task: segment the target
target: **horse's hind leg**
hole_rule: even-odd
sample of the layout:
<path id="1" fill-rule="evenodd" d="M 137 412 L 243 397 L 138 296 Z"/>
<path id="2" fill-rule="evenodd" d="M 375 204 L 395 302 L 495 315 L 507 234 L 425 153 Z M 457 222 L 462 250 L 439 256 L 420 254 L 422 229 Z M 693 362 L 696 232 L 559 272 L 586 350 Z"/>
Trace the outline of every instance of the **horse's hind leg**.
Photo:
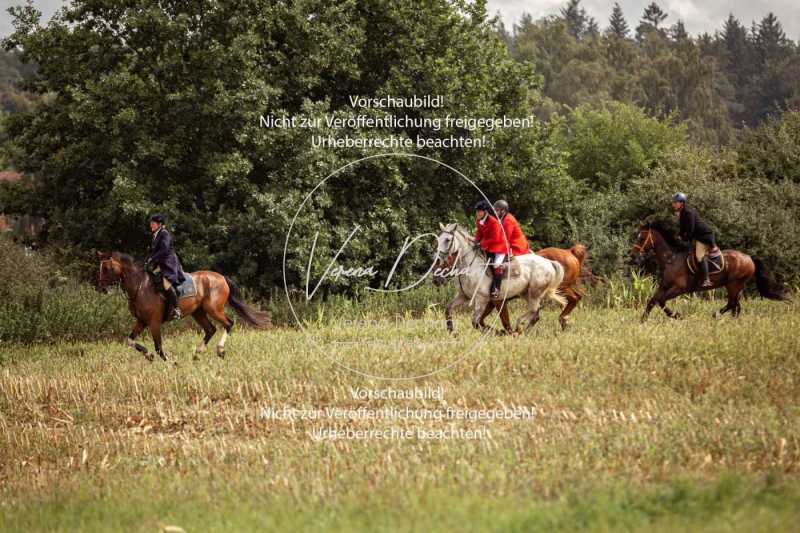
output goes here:
<path id="1" fill-rule="evenodd" d="M 515 329 L 516 333 L 527 333 L 528 330 L 540 320 L 541 296 L 535 298 L 530 296 L 528 299 L 528 311 L 518 318 Z"/>
<path id="2" fill-rule="evenodd" d="M 568 319 L 569 315 L 578 304 L 581 298 L 580 294 L 572 288 L 568 288 L 564 290 L 564 295 L 568 301 L 567 305 L 565 306 L 560 315 L 559 320 L 562 330 L 566 330 L 569 324 Z"/>
<path id="3" fill-rule="evenodd" d="M 216 329 L 208 318 L 207 313 L 202 308 L 198 308 L 192 315 L 197 323 L 201 326 L 204 332 L 204 337 L 202 341 L 195 350 L 194 360 L 198 359 L 197 355 L 205 351 L 208 343 L 215 333 Z"/>
<path id="4" fill-rule="evenodd" d="M 132 330 L 130 334 L 126 339 L 126 343 L 137 351 L 143 354 L 145 358 L 152 362 L 154 358 L 152 353 L 150 354 L 145 346 L 135 341 L 135 340 L 141 333 L 144 329 L 146 325 L 145 322 L 137 321 Z"/>
<path id="5" fill-rule="evenodd" d="M 217 308 L 211 309 L 207 311 L 214 319 L 222 324 L 224 328 L 221 338 L 217 345 L 217 354 L 220 358 L 224 358 L 225 354 L 225 343 L 234 323 L 233 319 L 232 319 L 224 313 L 224 307 Z"/>

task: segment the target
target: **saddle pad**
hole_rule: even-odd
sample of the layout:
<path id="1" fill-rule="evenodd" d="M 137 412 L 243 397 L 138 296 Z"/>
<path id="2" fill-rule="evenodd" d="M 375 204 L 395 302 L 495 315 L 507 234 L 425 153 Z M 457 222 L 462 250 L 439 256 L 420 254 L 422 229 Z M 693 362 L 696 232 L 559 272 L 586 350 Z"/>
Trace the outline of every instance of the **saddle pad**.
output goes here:
<path id="1" fill-rule="evenodd" d="M 184 282 L 177 286 L 176 289 L 178 293 L 179 299 L 181 299 L 196 296 L 197 292 L 195 284 L 192 276 L 188 274 L 184 274 L 185 278 Z"/>

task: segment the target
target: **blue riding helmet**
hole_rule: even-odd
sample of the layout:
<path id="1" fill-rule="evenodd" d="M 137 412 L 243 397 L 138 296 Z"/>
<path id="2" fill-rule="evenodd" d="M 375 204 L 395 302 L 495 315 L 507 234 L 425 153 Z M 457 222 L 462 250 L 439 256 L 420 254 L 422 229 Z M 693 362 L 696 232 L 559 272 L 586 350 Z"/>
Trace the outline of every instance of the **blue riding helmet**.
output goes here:
<path id="1" fill-rule="evenodd" d="M 682 192 L 676 192 L 672 197 L 672 201 L 675 202 L 687 202 L 688 198 L 686 194 Z"/>
<path id="2" fill-rule="evenodd" d="M 160 224 L 165 224 L 166 222 L 166 216 L 162 214 L 153 214 L 150 218 L 150 222 L 156 222 Z"/>

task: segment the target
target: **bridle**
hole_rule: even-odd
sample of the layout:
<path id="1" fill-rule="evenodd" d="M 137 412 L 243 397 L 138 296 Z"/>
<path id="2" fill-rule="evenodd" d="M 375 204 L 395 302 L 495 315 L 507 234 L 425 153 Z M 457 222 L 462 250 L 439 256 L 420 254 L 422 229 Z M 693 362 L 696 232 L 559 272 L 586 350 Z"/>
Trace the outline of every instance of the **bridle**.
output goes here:
<path id="1" fill-rule="evenodd" d="M 460 251 L 454 255 L 452 251 L 456 240 L 456 232 L 460 229 L 456 226 L 453 230 L 443 232 L 449 234 L 452 238 L 447 250 L 443 251 L 437 251 L 437 257 L 446 263 L 448 269 L 454 268 L 456 262 Z M 459 271 L 456 277 L 458 281 L 461 292 L 464 292 L 462 281 L 463 272 Z M 478 253 L 473 253 L 473 257 L 466 269 L 470 269 L 479 255 Z"/>
<path id="2" fill-rule="evenodd" d="M 647 235 L 643 244 L 634 244 L 632 249 L 637 251 L 642 256 L 650 247 L 654 247 L 655 245 L 652 231 L 648 229 L 642 231 L 646 232 L 646 236 Z M 642 232 L 640 230 L 640 237 Z"/>
<path id="3" fill-rule="evenodd" d="M 110 268 L 113 273 L 113 268 L 114 258 L 108 258 L 100 261 L 99 281 L 104 284 L 106 283 L 104 276 L 105 269 Z M 123 291 L 125 294 L 129 302 L 135 302 L 136 299 L 147 276 L 146 273 L 137 286 L 136 290 L 133 295 L 129 295 L 127 291 Z M 124 269 L 117 275 L 115 271 L 115 275 L 119 278 L 116 283 L 122 286 L 125 281 Z M 114 283 L 108 283 L 109 286 Z M 107 285 L 103 285 L 104 289 Z"/>

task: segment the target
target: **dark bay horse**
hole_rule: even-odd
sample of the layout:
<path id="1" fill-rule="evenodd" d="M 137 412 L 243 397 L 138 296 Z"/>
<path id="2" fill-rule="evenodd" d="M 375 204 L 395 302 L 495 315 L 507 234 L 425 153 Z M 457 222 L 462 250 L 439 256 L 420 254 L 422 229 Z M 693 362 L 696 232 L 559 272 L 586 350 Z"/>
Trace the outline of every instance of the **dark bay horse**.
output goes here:
<path id="1" fill-rule="evenodd" d="M 171 319 L 165 315 L 166 308 L 165 300 L 155 286 L 151 277 L 131 256 L 117 252 L 97 252 L 100 263 L 98 288 L 106 293 L 113 284 L 119 284 L 126 294 L 130 311 L 136 321 L 126 342 L 151 361 L 155 358 L 144 346 L 135 340 L 145 327 L 149 328 L 158 355 L 166 362 L 167 354 L 162 350 L 161 324 Z M 200 345 L 196 348 L 194 358 L 205 349 L 216 330 L 209 317 L 222 324 L 224 331 L 217 347 L 217 355 L 223 359 L 225 352 L 225 342 L 235 322 L 223 312 L 227 302 L 241 318 L 251 325 L 262 328 L 270 327 L 271 323 L 267 313 L 253 309 L 243 299 L 237 285 L 229 278 L 218 273 L 209 271 L 192 272 L 197 295 L 180 299 L 179 304 L 183 316 L 191 315 L 204 331 L 204 337 Z"/>
<path id="2" fill-rule="evenodd" d="M 736 317 L 741 313 L 740 295 L 746 284 L 754 277 L 759 294 L 765 298 L 773 300 L 785 300 L 786 289 L 770 281 L 767 269 L 762 261 L 736 250 L 723 250 L 724 268 L 721 272 L 711 274 L 712 287 L 705 288 L 701 286 L 702 280 L 700 275 L 696 275 L 690 271 L 687 262 L 688 254 L 692 252 L 673 235 L 664 224 L 654 222 L 640 227 L 636 242 L 631 251 L 632 255 L 641 257 L 653 251 L 661 273 L 658 288 L 648 302 L 641 319 L 643 323 L 647 318 L 654 305 L 658 304 L 669 318 L 679 318 L 679 314 L 666 307 L 667 301 L 683 294 L 723 287 L 727 290 L 727 304 L 714 315 L 718 317 L 729 311 Z"/>
<path id="3" fill-rule="evenodd" d="M 564 278 L 558 290 L 559 294 L 565 297 L 567 302 L 560 315 L 559 320 L 562 330 L 566 330 L 569 324 L 569 315 L 585 294 L 584 289 L 579 285 L 584 262 L 588 254 L 588 249 L 583 245 L 578 243 L 567 249 L 551 247 L 540 249 L 536 254 L 561 264 L 564 270 Z M 512 332 L 506 301 L 488 304 L 481 318 L 481 325 L 483 321 L 495 308 L 499 310 L 502 323 L 506 333 Z"/>

